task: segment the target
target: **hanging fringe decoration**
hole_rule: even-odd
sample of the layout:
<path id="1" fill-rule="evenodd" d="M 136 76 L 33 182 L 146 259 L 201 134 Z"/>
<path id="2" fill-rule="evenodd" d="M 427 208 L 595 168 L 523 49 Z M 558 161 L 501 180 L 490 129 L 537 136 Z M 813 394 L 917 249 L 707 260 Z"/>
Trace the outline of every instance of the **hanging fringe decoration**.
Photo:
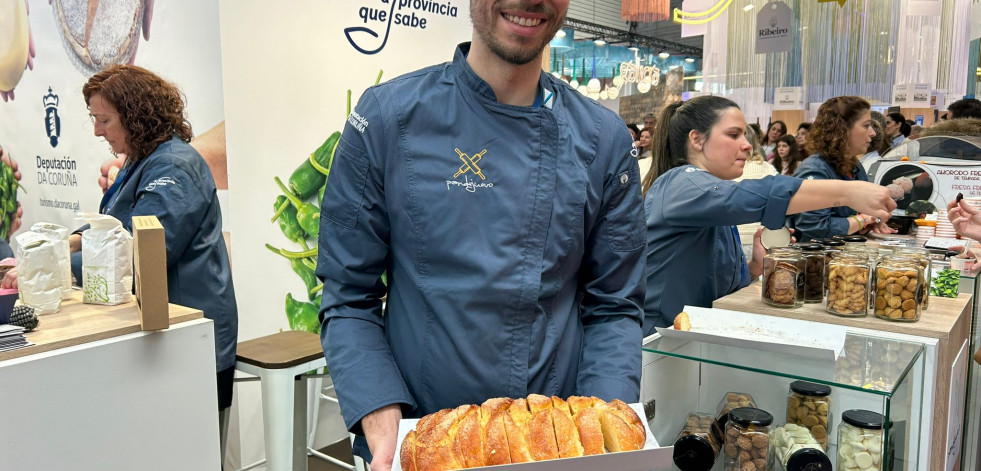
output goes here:
<path id="1" fill-rule="evenodd" d="M 670 19 L 671 13 L 670 0 L 622 0 L 621 5 L 621 17 L 625 20 L 637 22 L 652 22 L 666 20 Z"/>

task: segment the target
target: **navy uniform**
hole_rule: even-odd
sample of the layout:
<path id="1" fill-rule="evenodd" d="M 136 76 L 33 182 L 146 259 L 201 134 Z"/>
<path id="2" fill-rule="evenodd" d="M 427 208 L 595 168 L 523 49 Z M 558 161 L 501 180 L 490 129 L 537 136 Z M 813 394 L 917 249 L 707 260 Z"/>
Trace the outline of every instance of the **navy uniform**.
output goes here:
<path id="1" fill-rule="evenodd" d="M 846 206 L 839 206 L 796 214 L 788 218 L 789 225 L 795 229 L 795 236 L 799 241 L 804 242 L 814 239 L 827 238 L 837 235 L 848 235 L 849 225 L 848 217 L 857 214 L 854 210 Z M 819 154 L 815 154 L 804 160 L 794 173 L 794 177 L 803 179 L 834 180 L 846 180 L 869 181 L 865 168 L 858 162 L 851 175 L 845 176 L 838 174 L 832 166 Z"/>
<path id="2" fill-rule="evenodd" d="M 655 327 L 668 327 L 685 305 L 711 307 L 713 301 L 748 285 L 751 280 L 736 225 L 759 221 L 770 230 L 782 227 L 790 200 L 801 184 L 801 180 L 783 175 L 767 176 L 761 179 L 736 182 L 721 179 L 692 165 L 685 165 L 670 170 L 655 180 L 645 199 L 645 212 L 647 216 L 647 286 L 644 329 L 645 335 L 655 333 Z"/>
<path id="3" fill-rule="evenodd" d="M 322 207 L 317 275 L 324 281 L 322 308 L 322 341 L 346 426 L 358 432 L 361 417 L 383 406 L 402 403 L 405 416 L 417 416 L 494 397 L 524 397 L 530 392 L 565 397 L 576 394 L 635 402 L 639 393 L 643 283 L 643 223 L 639 172 L 630 136 L 619 117 L 543 72 L 540 76 L 541 93 L 535 107 L 499 104 L 493 91 L 465 62 L 469 44 L 458 46 L 453 62 L 422 69 L 366 90 L 348 121 L 336 151 Z M 384 312 L 381 297 L 387 292 L 379 277 L 387 271 L 388 297 Z"/>
<path id="4" fill-rule="evenodd" d="M 219 408 L 227 407 L 231 401 L 230 379 L 235 363 L 238 317 L 229 261 L 222 233 L 221 214 L 214 181 L 210 169 L 199 153 L 187 143 L 175 136 L 160 145 L 146 158 L 121 170 L 113 186 L 106 192 L 100 205 L 100 212 L 117 218 L 132 233 L 132 216 L 155 215 L 165 229 L 169 302 L 201 310 L 205 317 L 214 320 L 217 370 L 227 377 L 227 385 L 219 380 Z"/>

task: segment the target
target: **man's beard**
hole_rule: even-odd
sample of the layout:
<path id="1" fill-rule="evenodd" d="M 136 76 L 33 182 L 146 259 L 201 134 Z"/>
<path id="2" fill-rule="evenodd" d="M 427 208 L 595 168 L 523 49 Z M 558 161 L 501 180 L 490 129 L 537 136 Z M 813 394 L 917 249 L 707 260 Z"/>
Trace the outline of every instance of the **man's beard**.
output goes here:
<path id="1" fill-rule="evenodd" d="M 556 17 L 555 12 L 547 9 L 543 6 L 536 13 L 545 13 L 554 31 L 549 31 L 541 40 L 540 44 L 530 48 L 524 47 L 510 47 L 497 40 L 493 33 L 493 25 L 498 14 L 493 14 L 486 25 L 475 18 L 474 2 L 471 0 L 471 20 L 477 34 L 494 54 L 508 63 L 516 65 L 525 65 L 538 58 L 544 48 L 561 26 L 566 16 Z"/>

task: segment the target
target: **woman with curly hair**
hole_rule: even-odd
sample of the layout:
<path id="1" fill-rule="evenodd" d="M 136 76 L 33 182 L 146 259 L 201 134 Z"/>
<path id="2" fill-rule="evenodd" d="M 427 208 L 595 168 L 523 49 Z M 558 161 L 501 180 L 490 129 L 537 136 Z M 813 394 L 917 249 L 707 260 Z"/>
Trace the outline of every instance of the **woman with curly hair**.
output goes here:
<path id="1" fill-rule="evenodd" d="M 821 105 L 808 137 L 807 150 L 811 155 L 802 162 L 792 176 L 808 180 L 826 180 L 869 181 L 868 175 L 858 159 L 865 154 L 875 135 L 871 122 L 870 104 L 862 98 L 851 96 L 842 96 L 829 99 Z M 859 213 L 847 206 L 840 205 L 801 213 L 788 218 L 801 241 L 847 234 L 862 233 L 872 230 L 879 233 L 890 233 L 895 232 L 876 216 Z"/>
<path id="2" fill-rule="evenodd" d="M 100 212 L 114 217 L 132 232 L 132 216 L 155 215 L 165 229 L 168 294 L 170 302 L 202 310 L 205 316 L 215 322 L 215 332 L 219 411 L 231 404 L 237 337 L 237 310 L 227 251 L 222 234 L 221 212 L 211 171 L 200 154 L 188 144 L 192 136 L 191 127 L 186 118 L 183 94 L 174 86 L 144 68 L 127 65 L 115 65 L 91 77 L 82 89 L 94 126 L 94 135 L 106 139 L 115 154 L 126 154 L 126 160 L 114 183 L 106 192 L 100 204 Z M 73 252 L 81 251 L 81 234 L 71 235 L 70 244 Z"/>
<path id="3" fill-rule="evenodd" d="M 781 137 L 777 140 L 774 156 L 771 162 L 776 171 L 783 175 L 793 175 L 799 165 L 804 159 L 798 148 L 796 137 L 788 134 Z"/>

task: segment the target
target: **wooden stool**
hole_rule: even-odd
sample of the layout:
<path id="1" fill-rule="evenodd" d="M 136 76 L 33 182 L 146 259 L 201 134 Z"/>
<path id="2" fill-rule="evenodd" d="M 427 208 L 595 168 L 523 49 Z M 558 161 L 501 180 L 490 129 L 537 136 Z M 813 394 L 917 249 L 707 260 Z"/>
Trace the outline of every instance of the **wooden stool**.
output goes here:
<path id="1" fill-rule="evenodd" d="M 296 376 L 327 365 L 319 338 L 316 334 L 299 331 L 286 331 L 238 343 L 236 370 L 259 377 L 261 385 L 266 462 L 268 471 L 307 470 L 307 447 L 306 443 L 307 419 L 307 390 L 305 380 L 296 388 L 295 383 Z"/>

